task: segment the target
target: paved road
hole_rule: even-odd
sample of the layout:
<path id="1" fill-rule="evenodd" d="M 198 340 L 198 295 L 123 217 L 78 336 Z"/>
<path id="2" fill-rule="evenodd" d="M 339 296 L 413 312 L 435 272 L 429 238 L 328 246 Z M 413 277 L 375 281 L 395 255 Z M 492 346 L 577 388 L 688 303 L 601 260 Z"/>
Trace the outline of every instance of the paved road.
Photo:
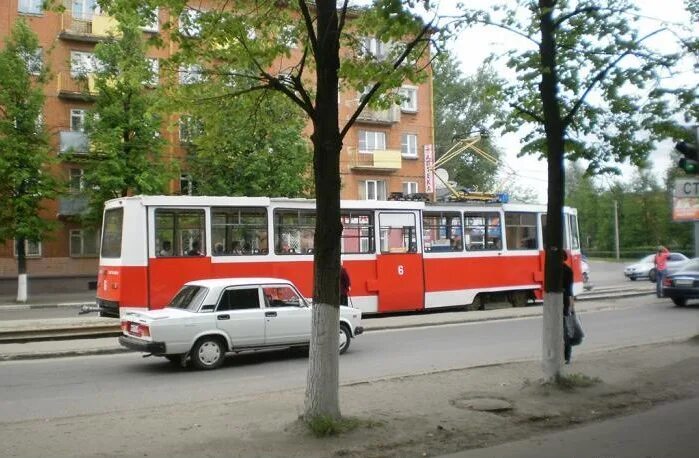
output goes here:
<path id="1" fill-rule="evenodd" d="M 220 370 L 213 372 L 182 371 L 161 359 L 144 358 L 134 353 L 117 355 L 7 362 L 0 363 L 0 422 L 106 412 L 117 410 L 128 404 L 144 407 L 177 403 L 186 398 L 189 402 L 231 397 L 231 393 L 242 396 L 305 386 L 307 357 L 284 352 L 277 352 L 230 358 Z M 349 353 L 341 357 L 341 381 L 346 382 L 521 359 L 533 359 L 541 356 L 541 318 L 532 318 L 386 331 L 368 333 L 354 341 Z M 675 308 L 668 302 L 646 296 L 621 300 L 627 308 L 581 314 L 588 336 L 584 345 L 575 349 L 582 352 L 675 338 L 684 338 L 699 333 L 699 307 Z"/>

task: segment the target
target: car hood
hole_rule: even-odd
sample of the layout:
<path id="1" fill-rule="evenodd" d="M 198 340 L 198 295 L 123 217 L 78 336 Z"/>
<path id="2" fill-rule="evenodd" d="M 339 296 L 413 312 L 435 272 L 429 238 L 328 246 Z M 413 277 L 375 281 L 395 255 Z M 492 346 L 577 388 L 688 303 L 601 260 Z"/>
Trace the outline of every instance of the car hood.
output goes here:
<path id="1" fill-rule="evenodd" d="M 188 310 L 173 308 L 163 308 L 165 309 L 137 311 L 132 311 L 126 312 L 121 319 L 136 321 L 155 321 L 173 318 L 177 318 L 190 316 L 194 313 Z"/>

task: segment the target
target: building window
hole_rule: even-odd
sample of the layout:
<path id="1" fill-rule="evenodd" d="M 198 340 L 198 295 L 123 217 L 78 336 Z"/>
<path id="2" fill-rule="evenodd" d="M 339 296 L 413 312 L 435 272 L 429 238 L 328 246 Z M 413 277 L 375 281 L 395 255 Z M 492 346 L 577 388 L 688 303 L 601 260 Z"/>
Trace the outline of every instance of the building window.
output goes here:
<path id="1" fill-rule="evenodd" d="M 408 195 L 418 193 L 418 183 L 416 182 L 403 182 L 403 194 L 407 196 Z"/>
<path id="2" fill-rule="evenodd" d="M 190 175 L 186 174 L 182 174 L 180 177 L 180 195 L 194 195 L 195 191 L 195 183 Z"/>
<path id="3" fill-rule="evenodd" d="M 192 38 L 200 36 L 201 32 L 201 25 L 200 20 L 202 15 L 201 11 L 188 7 L 183 10 L 179 17 L 179 31 L 183 36 Z"/>
<path id="4" fill-rule="evenodd" d="M 72 193 L 81 193 L 84 189 L 84 170 L 80 168 L 70 168 L 69 175 L 69 191 Z"/>
<path id="5" fill-rule="evenodd" d="M 179 125 L 179 139 L 181 144 L 191 144 L 197 137 L 203 133 L 203 125 L 200 119 L 187 115 L 180 116 Z"/>
<path id="6" fill-rule="evenodd" d="M 33 241 L 25 240 L 24 244 L 25 252 L 25 257 L 42 257 L 42 241 Z M 14 256 L 16 257 L 18 256 L 17 243 L 16 239 L 13 244 L 14 248 Z"/>
<path id="7" fill-rule="evenodd" d="M 401 137 L 401 154 L 405 157 L 417 158 L 417 134 L 405 133 Z"/>
<path id="8" fill-rule="evenodd" d="M 156 58 L 146 58 L 150 71 L 150 78 L 144 82 L 145 85 L 150 86 L 157 86 L 159 82 L 159 60 Z"/>
<path id="9" fill-rule="evenodd" d="M 86 110 L 82 109 L 70 109 L 70 130 L 76 132 L 84 132 L 85 128 L 85 120 Z"/>
<path id="10" fill-rule="evenodd" d="M 98 239 L 97 232 L 93 229 L 74 229 L 70 231 L 70 257 L 96 257 L 99 251 L 98 248 Z"/>
<path id="11" fill-rule="evenodd" d="M 363 181 L 359 181 L 359 195 L 361 200 L 386 200 L 386 185 L 385 181 L 381 180 L 367 180 Z"/>
<path id="12" fill-rule="evenodd" d="M 19 0 L 18 5 L 18 12 L 22 13 L 33 14 L 41 14 L 43 11 L 43 0 Z"/>
<path id="13" fill-rule="evenodd" d="M 37 76 L 40 75 L 43 68 L 43 49 L 38 48 L 32 53 L 22 51 L 20 55 L 22 59 L 25 63 L 27 71 L 29 74 Z"/>
<path id="14" fill-rule="evenodd" d="M 93 53 L 78 51 L 71 51 L 70 70 L 72 78 L 84 77 L 90 74 L 94 74 L 99 68 L 97 59 Z"/>
<path id="15" fill-rule="evenodd" d="M 386 133 L 379 131 L 373 131 L 359 130 L 359 151 L 362 152 L 369 153 L 376 150 L 386 150 Z"/>
<path id="16" fill-rule="evenodd" d="M 97 0 L 72 0 L 72 14 L 73 18 L 80 20 L 91 21 L 94 15 L 99 12 L 98 9 Z"/>
<path id="17" fill-rule="evenodd" d="M 203 71 L 201 66 L 196 64 L 189 65 L 184 65 L 180 66 L 179 71 L 179 80 L 180 84 L 185 85 L 189 85 L 199 83 L 203 81 L 204 79 Z"/>
<path id="18" fill-rule="evenodd" d="M 143 31 L 148 32 L 159 32 L 159 11 L 158 6 L 152 9 L 145 7 L 139 7 L 142 17 L 147 16 L 150 21 L 146 23 L 141 27 Z"/>
<path id="19" fill-rule="evenodd" d="M 417 112 L 418 108 L 417 95 L 417 87 L 409 86 L 403 86 L 400 90 L 400 94 L 402 99 L 401 106 L 401 110 L 405 112 Z"/>
<path id="20" fill-rule="evenodd" d="M 373 58 L 380 60 L 385 59 L 388 55 L 391 49 L 392 45 L 388 43 L 383 42 L 379 39 L 375 37 L 364 37 L 362 40 L 362 55 L 366 57 Z"/>

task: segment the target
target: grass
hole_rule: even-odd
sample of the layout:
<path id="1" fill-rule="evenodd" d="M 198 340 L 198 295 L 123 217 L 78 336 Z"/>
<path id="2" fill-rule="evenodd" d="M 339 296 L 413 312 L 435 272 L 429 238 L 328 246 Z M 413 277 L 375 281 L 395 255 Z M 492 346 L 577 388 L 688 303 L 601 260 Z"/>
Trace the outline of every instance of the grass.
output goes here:
<path id="1" fill-rule="evenodd" d="M 602 382 L 598 377 L 590 377 L 586 375 L 578 373 L 571 374 L 562 374 L 557 377 L 555 381 L 550 383 L 561 389 L 568 390 L 572 390 L 578 388 L 585 388 L 593 386 Z"/>
<path id="2" fill-rule="evenodd" d="M 366 420 L 354 417 L 342 417 L 338 419 L 328 416 L 317 416 L 305 422 L 307 427 L 314 436 L 319 438 L 333 436 L 349 432 L 361 427 L 370 428 L 381 426 L 381 422 Z"/>

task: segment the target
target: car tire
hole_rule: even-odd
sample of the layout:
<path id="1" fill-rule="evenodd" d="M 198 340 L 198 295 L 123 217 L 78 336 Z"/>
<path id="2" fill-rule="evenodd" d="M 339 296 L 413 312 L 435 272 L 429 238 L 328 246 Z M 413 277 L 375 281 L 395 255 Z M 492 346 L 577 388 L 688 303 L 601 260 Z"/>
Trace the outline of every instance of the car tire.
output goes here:
<path id="1" fill-rule="evenodd" d="M 196 369 L 203 370 L 210 370 L 218 368 L 222 364 L 225 357 L 225 349 L 221 338 L 216 336 L 206 336 L 199 339 L 195 344 L 190 353 L 190 357 L 193 365 Z"/>
<path id="2" fill-rule="evenodd" d="M 649 272 L 648 276 L 649 280 L 651 283 L 655 283 L 657 279 L 657 273 L 655 269 L 651 269 Z"/>
<path id="3" fill-rule="evenodd" d="M 672 298 L 672 302 L 678 307 L 682 307 L 686 306 L 687 302 L 687 299 L 685 298 Z"/>
<path id="4" fill-rule="evenodd" d="M 343 354 L 346 353 L 350 346 L 351 338 L 351 333 L 348 326 L 344 323 L 340 325 L 339 344 L 339 354 Z"/>
<path id="5" fill-rule="evenodd" d="M 638 279 L 634 276 L 630 276 L 629 278 L 631 281 L 635 281 Z"/>

